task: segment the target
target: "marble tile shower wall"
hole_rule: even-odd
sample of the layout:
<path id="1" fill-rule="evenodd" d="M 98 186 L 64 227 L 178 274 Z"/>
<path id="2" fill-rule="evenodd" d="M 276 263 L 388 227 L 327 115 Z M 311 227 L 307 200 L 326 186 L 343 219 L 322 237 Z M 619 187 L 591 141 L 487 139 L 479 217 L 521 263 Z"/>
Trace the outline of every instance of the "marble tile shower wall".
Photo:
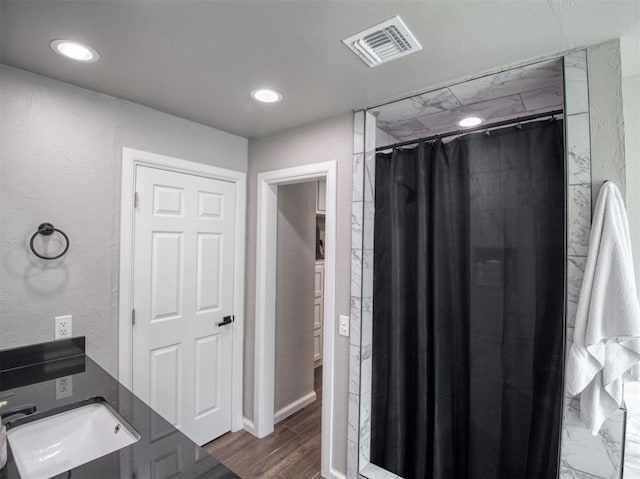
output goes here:
<path id="1" fill-rule="evenodd" d="M 375 118 L 369 113 L 357 112 L 354 117 L 354 138 L 352 222 L 351 287 L 351 317 L 348 435 L 347 478 L 358 478 L 358 465 L 362 466 L 369 463 L 370 433 L 371 359 L 373 286 L 373 232 L 375 169 L 375 151 L 376 125 Z"/>
<path id="2" fill-rule="evenodd" d="M 359 418 L 360 396 L 360 373 L 361 363 L 360 359 L 362 295 L 361 281 L 362 269 L 363 218 L 364 190 L 364 146 L 365 112 L 359 111 L 354 114 L 354 149 L 352 179 L 352 230 L 351 263 L 350 323 L 349 388 L 347 447 L 347 479 L 357 479 L 358 473 Z"/>
<path id="3" fill-rule="evenodd" d="M 375 154 L 375 118 L 364 112 L 354 114 L 354 138 L 351 271 L 351 318 L 347 479 L 358 479 L 358 469 L 369 463 L 370 425 L 372 277 L 373 273 L 373 237 Z M 576 307 L 586 261 L 591 221 L 591 178 L 587 68 L 586 50 L 564 56 L 567 166 L 567 216 L 568 220 L 567 241 L 567 348 L 571 343 L 574 331 Z M 618 411 L 605 425 L 598 436 L 592 436 L 580 422 L 578 401 L 565 397 L 560 479 L 617 479 L 620 474 L 622 439 L 624 432 L 624 411 Z M 367 467 L 367 479 L 396 478 L 394 474 Z"/>
<path id="4" fill-rule="evenodd" d="M 589 106 L 586 50 L 564 56 L 566 134 L 565 143 L 567 151 L 567 216 L 568 220 L 567 241 L 567 258 L 566 345 L 568 351 L 573 339 L 577 304 L 587 257 L 591 222 L 591 170 L 589 124 Z M 560 478 L 591 479 L 597 478 L 616 479 L 620 476 L 622 441 L 624 430 L 624 411 L 619 411 L 607 421 L 598 436 L 592 436 L 580 420 L 579 402 L 567 396 L 565 400 L 562 438 Z"/>

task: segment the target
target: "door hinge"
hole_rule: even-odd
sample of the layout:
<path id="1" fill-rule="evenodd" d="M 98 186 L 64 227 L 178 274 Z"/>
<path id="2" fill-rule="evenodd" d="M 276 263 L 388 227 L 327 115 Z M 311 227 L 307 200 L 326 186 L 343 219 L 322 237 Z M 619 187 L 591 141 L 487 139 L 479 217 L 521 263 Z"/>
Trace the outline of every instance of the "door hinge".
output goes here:
<path id="1" fill-rule="evenodd" d="M 134 192 L 134 208 L 137 208 L 138 206 L 138 192 Z"/>
<path id="2" fill-rule="evenodd" d="M 131 315 L 132 325 L 135 325 L 136 321 L 136 312 L 135 307 L 132 311 Z"/>

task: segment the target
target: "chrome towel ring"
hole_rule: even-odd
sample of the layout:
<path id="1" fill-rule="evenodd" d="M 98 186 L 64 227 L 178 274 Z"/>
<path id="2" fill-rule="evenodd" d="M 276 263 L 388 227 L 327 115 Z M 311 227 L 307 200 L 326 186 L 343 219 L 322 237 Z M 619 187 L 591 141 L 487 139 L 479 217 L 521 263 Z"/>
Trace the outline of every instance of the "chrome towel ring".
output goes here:
<path id="1" fill-rule="evenodd" d="M 38 226 L 38 231 L 35 232 L 31 238 L 30 243 L 30 247 L 32 252 L 38 257 L 45 260 L 54 260 L 59 258 L 63 256 L 67 253 L 70 244 L 68 236 L 62 231 L 56 228 L 50 223 L 43 223 Z M 55 256 L 51 257 L 45 256 L 37 252 L 34 247 L 34 241 L 37 235 L 50 236 L 55 232 L 59 232 L 64 238 L 66 243 L 64 250 L 59 254 Z"/>

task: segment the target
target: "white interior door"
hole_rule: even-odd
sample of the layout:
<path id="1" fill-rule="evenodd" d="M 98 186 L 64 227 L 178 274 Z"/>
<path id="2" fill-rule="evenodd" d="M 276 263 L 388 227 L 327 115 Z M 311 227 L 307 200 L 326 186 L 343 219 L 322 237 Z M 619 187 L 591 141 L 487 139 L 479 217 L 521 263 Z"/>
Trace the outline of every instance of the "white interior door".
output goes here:
<path id="1" fill-rule="evenodd" d="M 136 170 L 136 187 L 137 201 L 134 230 L 134 294 L 135 323 L 133 327 L 133 392 L 200 446 L 231 429 L 231 376 L 232 340 L 234 292 L 234 267 L 235 183 L 153 168 L 138 166 Z M 161 431 L 151 431 L 152 436 L 162 436 Z"/>

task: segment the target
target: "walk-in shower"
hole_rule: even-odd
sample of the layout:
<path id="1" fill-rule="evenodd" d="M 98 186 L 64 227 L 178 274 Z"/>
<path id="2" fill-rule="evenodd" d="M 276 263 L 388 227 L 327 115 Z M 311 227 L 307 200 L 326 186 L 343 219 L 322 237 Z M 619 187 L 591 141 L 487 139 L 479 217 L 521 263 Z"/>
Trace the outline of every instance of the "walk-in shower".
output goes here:
<path id="1" fill-rule="evenodd" d="M 364 193 L 365 243 L 369 233 L 371 250 L 363 249 L 362 288 L 371 287 L 370 329 L 363 318 L 363 337 L 369 335 L 370 350 L 362 350 L 360 414 L 368 414 L 368 428 L 361 440 L 361 453 L 370 465 L 368 478 L 383 470 L 403 478 L 557 478 L 562 411 L 566 226 L 562 61 L 552 60 L 460 84 L 372 109 L 377 128 L 375 157 L 370 154 Z M 459 122 L 469 116 L 479 117 L 482 124 L 471 129 L 460 128 Z"/>
<path id="2" fill-rule="evenodd" d="M 579 419 L 579 405 L 563 391 L 564 352 L 572 340 L 576 308 L 588 244 L 592 189 L 587 58 L 585 50 L 462 82 L 355 113 L 354 122 L 351 279 L 351 315 L 347 479 L 476 478 L 516 479 L 525 478 L 621 478 L 624 453 L 625 411 L 615 412 L 597 436 L 592 436 Z M 466 129 L 458 125 L 472 123 L 468 117 L 479 117 L 481 124 Z"/>

